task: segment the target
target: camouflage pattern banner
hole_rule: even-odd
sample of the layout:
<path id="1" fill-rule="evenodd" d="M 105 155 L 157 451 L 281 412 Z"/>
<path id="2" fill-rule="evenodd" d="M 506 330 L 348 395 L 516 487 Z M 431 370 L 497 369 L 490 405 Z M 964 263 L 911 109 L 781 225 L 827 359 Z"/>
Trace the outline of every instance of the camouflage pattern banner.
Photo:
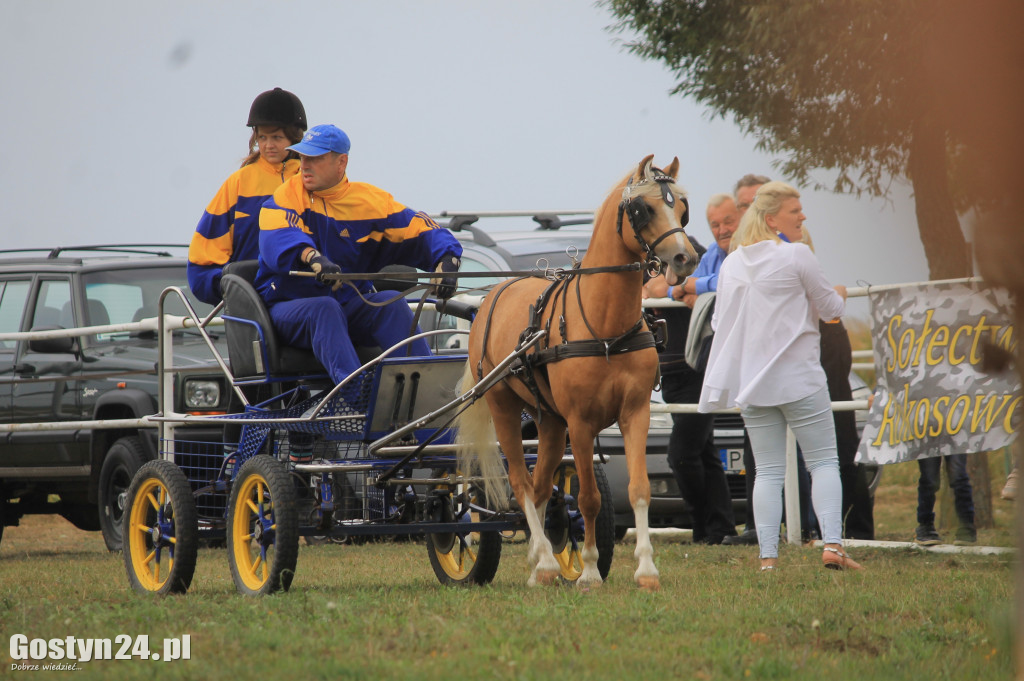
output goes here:
<path id="1" fill-rule="evenodd" d="M 885 464 L 955 453 L 971 453 L 997 450 L 1009 444 L 1015 437 L 1020 399 L 1018 375 L 1012 368 L 997 375 L 981 373 L 982 349 L 988 342 L 1015 352 L 1016 346 L 1008 293 L 1001 289 L 988 289 L 972 283 L 930 283 L 869 292 L 877 385 L 856 460 Z"/>

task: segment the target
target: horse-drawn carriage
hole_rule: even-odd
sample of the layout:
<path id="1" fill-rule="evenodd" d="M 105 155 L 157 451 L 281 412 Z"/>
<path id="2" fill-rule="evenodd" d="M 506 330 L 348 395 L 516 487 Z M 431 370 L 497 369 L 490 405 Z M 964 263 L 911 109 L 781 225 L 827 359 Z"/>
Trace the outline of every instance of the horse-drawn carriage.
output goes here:
<path id="1" fill-rule="evenodd" d="M 594 467 L 593 440 L 598 430 L 618 419 L 626 438 L 631 475 L 630 496 L 638 515 L 637 581 L 643 588 L 658 586 L 644 514 L 649 494 L 643 460 L 650 391 L 657 375 L 653 335 L 639 318 L 642 270 L 661 271 L 665 262 L 673 279 L 692 271 L 696 258 L 684 234 L 686 203 L 674 181 L 676 162 L 665 173 L 652 168 L 649 156 L 609 196 L 595 220 L 594 236 L 582 265 L 571 270 L 530 273 L 495 288 L 485 299 L 469 334 L 469 355 L 405 356 L 407 341 L 381 352 L 336 386 L 308 352 L 278 346 L 269 317 L 251 283 L 251 265 L 240 264 L 224 273 L 224 309 L 192 322 L 203 334 L 213 315 L 221 311 L 228 336 L 230 364 L 208 343 L 242 406 L 238 412 L 212 418 L 224 425 L 225 445 L 182 441 L 175 436 L 175 427 L 198 418 L 161 411 L 161 458 L 143 465 L 129 487 L 123 521 L 125 566 L 132 586 L 140 592 L 185 592 L 191 584 L 201 539 L 224 539 L 235 585 L 240 592 L 255 595 L 288 588 L 295 574 L 300 536 L 341 539 L 395 535 L 424 536 L 431 565 L 441 583 L 487 583 L 493 578 L 500 558 L 503 532 L 530 531 L 531 583 L 563 579 L 589 585 L 600 583 L 609 573 L 614 543 L 614 520 L 602 472 Z M 524 420 L 537 437 L 538 454 L 524 454 Z M 163 296 L 186 297 L 171 287 Z M 574 447 L 566 455 L 566 431 Z M 171 367 L 160 366 L 161 382 Z"/>

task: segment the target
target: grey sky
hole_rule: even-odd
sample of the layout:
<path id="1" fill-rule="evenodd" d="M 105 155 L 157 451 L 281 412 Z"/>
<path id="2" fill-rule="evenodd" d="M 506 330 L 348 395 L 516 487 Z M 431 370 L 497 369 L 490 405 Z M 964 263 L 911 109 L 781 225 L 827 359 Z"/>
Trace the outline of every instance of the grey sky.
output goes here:
<path id="1" fill-rule="evenodd" d="M 674 81 L 665 68 L 629 55 L 606 29 L 612 18 L 589 0 L 292 2 L 193 1 L 153 2 L 52 0 L 41 2 L 5 1 L 0 38 L 1 122 L 6 133 L 0 170 L 4 248 L 123 242 L 187 242 L 207 202 L 246 152 L 248 107 L 257 93 L 279 85 L 302 98 L 311 124 L 336 123 L 351 136 L 350 178 L 382 186 L 407 206 L 426 211 L 596 208 L 612 184 L 649 152 L 663 165 L 680 156 L 680 182 L 690 194 L 693 234 L 705 243 L 711 241 L 703 209 L 710 194 L 731 190 L 739 176 L 752 171 L 782 179 L 731 122 L 709 119 L 696 103 L 667 95 Z M 893 283 L 927 278 L 927 269 L 908 192 L 899 186 L 892 204 L 804 190 L 803 202 L 819 258 L 833 283 Z"/>

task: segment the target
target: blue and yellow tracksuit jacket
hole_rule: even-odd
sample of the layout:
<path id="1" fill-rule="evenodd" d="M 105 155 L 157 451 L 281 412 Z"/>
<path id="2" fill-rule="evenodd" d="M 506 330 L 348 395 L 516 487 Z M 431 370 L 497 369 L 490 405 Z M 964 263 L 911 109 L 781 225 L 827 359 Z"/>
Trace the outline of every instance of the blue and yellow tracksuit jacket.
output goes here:
<path id="1" fill-rule="evenodd" d="M 259 247 L 259 214 L 262 205 L 282 183 L 299 171 L 298 159 L 290 159 L 281 164 L 272 164 L 261 158 L 237 170 L 225 181 L 206 209 L 196 229 L 189 247 L 187 273 L 189 287 L 197 298 L 213 305 L 221 300 L 219 283 L 223 266 L 229 262 L 257 258 Z"/>
<path id="2" fill-rule="evenodd" d="M 310 193 L 302 185 L 301 174 L 283 183 L 264 205 L 260 214 L 259 267 L 256 284 L 260 294 L 269 305 L 283 300 L 332 295 L 342 303 L 356 295 L 350 286 L 343 286 L 336 292 L 312 278 L 289 276 L 288 271 L 310 269 L 299 259 L 306 247 L 313 247 L 346 272 L 376 272 L 388 264 L 403 264 L 431 272 L 445 255 L 462 256 L 462 247 L 452 234 L 421 212 L 415 212 L 396 201 L 389 193 L 369 184 L 349 182 L 346 176 L 338 185 L 322 192 Z M 364 280 L 352 282 L 364 293 L 372 290 L 372 282 Z"/>

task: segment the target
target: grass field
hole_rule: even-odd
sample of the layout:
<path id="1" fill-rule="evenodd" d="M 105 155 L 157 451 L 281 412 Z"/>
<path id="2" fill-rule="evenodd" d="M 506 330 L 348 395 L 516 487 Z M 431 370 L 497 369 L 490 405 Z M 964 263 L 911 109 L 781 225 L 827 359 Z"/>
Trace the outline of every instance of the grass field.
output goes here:
<path id="1" fill-rule="evenodd" d="M 991 680 L 1012 678 L 1011 644 L 1012 556 L 942 554 L 913 549 L 858 548 L 853 555 L 869 569 L 859 573 L 836 573 L 820 567 L 820 549 L 784 545 L 778 573 L 757 573 L 756 547 L 695 546 L 676 536 L 655 538 L 655 559 L 663 577 L 660 592 L 638 593 L 632 585 L 632 544 L 618 544 L 607 584 L 585 594 L 569 587 L 526 588 L 526 544 L 506 542 L 496 580 L 487 588 L 441 588 L 431 570 L 422 542 L 303 547 L 291 592 L 257 600 L 236 595 L 223 550 L 202 549 L 192 590 L 185 596 L 159 599 L 139 596 L 129 589 L 120 555 L 108 554 L 98 533 L 83 533 L 59 518 L 29 517 L 18 527 L 6 529 L 0 549 L 0 630 L 6 643 L 17 633 L 40 639 L 95 638 L 148 635 L 152 650 L 161 650 L 161 639 L 191 636 L 190 661 L 115 660 L 78 663 L 74 679 L 170 678 L 191 679 L 484 679 L 920 679 Z M 876 496 L 877 538 L 906 541 L 914 531 L 916 466 L 903 464 L 888 469 Z M 997 528 L 980 531 L 980 544 L 1011 546 L 1011 503 L 997 499 L 1004 475 L 1001 460 L 992 461 Z M 12 668 L 9 649 L 0 676 L 33 673 Z"/>

